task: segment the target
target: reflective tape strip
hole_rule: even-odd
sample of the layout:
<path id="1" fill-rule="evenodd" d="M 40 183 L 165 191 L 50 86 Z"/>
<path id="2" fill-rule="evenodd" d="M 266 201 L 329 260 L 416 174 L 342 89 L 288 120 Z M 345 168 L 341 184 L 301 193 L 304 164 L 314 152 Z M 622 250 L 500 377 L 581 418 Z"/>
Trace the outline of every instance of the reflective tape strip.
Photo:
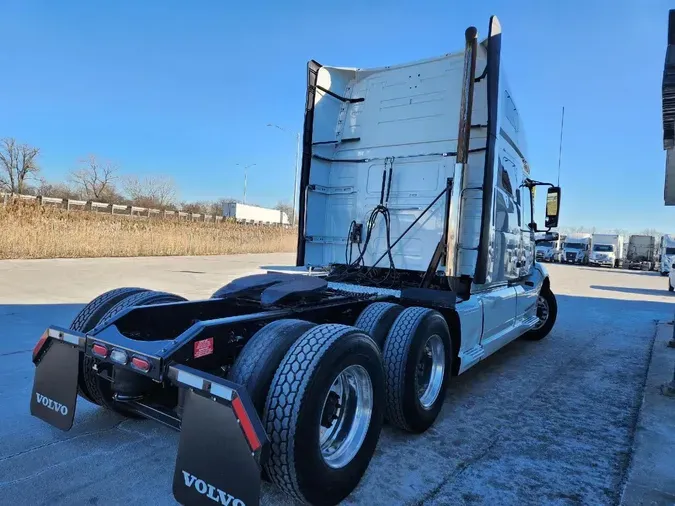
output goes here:
<path id="1" fill-rule="evenodd" d="M 228 401 L 232 401 L 234 394 L 233 390 L 228 387 L 218 384 L 212 382 L 210 393 L 214 396 L 219 397 Z"/>
<path id="2" fill-rule="evenodd" d="M 263 445 L 256 434 L 252 423 L 242 403 L 240 398 L 236 397 L 232 403 L 232 406 L 236 416 L 239 420 L 243 431 L 251 450 L 255 452 Z"/>
<path id="3" fill-rule="evenodd" d="M 197 389 L 230 402 L 235 398 L 235 394 L 234 390 L 226 386 L 216 383 L 210 383 L 210 388 L 207 388 L 205 380 L 199 376 L 179 369 L 177 369 L 176 379 L 175 381 L 183 385 L 189 386 Z"/>
<path id="4" fill-rule="evenodd" d="M 74 345 L 79 346 L 80 342 L 80 338 L 77 336 L 58 331 L 50 328 L 48 331 L 50 337 L 64 341 Z"/>
<path id="5" fill-rule="evenodd" d="M 64 341 L 75 345 L 79 345 L 79 337 L 64 333 L 62 338 Z"/>
<path id="6" fill-rule="evenodd" d="M 203 390 L 204 386 L 204 380 L 201 378 L 193 374 L 180 370 L 178 370 L 176 378 L 177 382 L 181 383 L 185 385 L 191 386 L 200 390 Z"/>

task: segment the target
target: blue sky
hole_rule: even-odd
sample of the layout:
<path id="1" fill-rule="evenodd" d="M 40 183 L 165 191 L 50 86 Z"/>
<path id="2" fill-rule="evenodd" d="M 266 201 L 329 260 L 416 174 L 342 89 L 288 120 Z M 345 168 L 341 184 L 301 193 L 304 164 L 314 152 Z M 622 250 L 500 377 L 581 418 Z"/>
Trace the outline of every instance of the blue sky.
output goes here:
<path id="1" fill-rule="evenodd" d="M 526 130 L 533 178 L 556 181 L 560 109 L 566 107 L 561 184 L 563 191 L 561 226 L 591 226 L 637 230 L 652 226 L 664 232 L 675 232 L 675 210 L 663 205 L 664 154 L 661 142 L 660 91 L 667 31 L 668 0 L 607 0 L 446 2 L 441 0 L 322 2 L 300 0 L 255 2 L 160 0 L 97 2 L 79 0 L 4 0 L 0 48 L 0 137 L 11 136 L 40 147 L 44 177 L 58 181 L 89 152 L 116 162 L 125 173 L 169 174 L 179 183 L 181 199 L 241 198 L 244 174 L 235 164 L 256 164 L 249 174 L 248 199 L 267 206 L 291 198 L 296 131 L 302 127 L 307 59 L 330 65 L 364 67 L 394 64 L 455 51 L 462 47 L 464 29 L 473 23 L 484 38 L 490 14 L 497 14 L 503 26 L 504 64 Z M 288 134 L 265 126 L 272 122 L 288 129 Z"/>

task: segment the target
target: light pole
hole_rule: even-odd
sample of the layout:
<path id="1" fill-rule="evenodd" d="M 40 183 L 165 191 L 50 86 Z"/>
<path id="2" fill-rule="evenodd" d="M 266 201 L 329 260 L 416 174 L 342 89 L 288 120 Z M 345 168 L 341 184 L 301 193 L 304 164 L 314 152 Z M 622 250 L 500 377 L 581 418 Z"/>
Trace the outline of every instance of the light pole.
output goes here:
<path id="1" fill-rule="evenodd" d="M 296 153 L 294 173 L 293 196 L 292 207 L 293 211 L 292 216 L 292 225 L 296 225 L 296 206 L 298 183 L 298 178 L 300 159 L 300 132 L 296 132 Z M 266 126 L 275 128 L 285 133 L 290 134 L 290 131 L 275 124 L 268 123 Z"/>
<path id="2" fill-rule="evenodd" d="M 243 201 L 244 205 L 246 203 L 247 183 L 247 169 L 256 165 L 255 163 L 243 166 L 244 172 L 244 184 Z M 237 163 L 236 166 L 242 166 L 242 164 Z"/>

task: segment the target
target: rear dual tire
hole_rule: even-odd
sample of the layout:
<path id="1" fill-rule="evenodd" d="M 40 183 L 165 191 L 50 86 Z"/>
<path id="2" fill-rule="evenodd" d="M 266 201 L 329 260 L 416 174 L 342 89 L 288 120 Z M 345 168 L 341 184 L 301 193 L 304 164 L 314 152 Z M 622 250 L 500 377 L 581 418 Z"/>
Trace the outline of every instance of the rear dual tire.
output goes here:
<path id="1" fill-rule="evenodd" d="M 285 319 L 269 323 L 255 333 L 242 349 L 227 376 L 229 380 L 245 387 L 260 419 L 265 420 L 265 405 L 272 381 L 284 357 L 293 344 L 306 332 L 317 325 L 306 321 L 291 319 Z M 265 481 L 269 481 L 269 476 L 264 468 L 261 475 Z"/>
<path id="2" fill-rule="evenodd" d="M 386 302 L 376 302 L 367 306 L 359 316 L 354 325 L 357 328 L 362 330 L 371 336 L 380 349 L 383 349 L 385 341 L 390 330 L 396 319 L 404 309 L 402 305 Z"/>
<path id="3" fill-rule="evenodd" d="M 445 318 L 435 310 L 419 307 L 410 307 L 401 312 L 390 329 L 384 344 L 383 355 L 386 377 L 386 418 L 389 423 L 409 432 L 418 433 L 426 431 L 436 420 L 444 402 L 452 368 L 452 345 L 449 329 Z"/>
<path id="4" fill-rule="evenodd" d="M 69 328 L 72 330 L 84 333 L 88 332 L 97 326 L 102 317 L 116 304 L 123 299 L 139 292 L 146 291 L 142 288 L 134 287 L 125 287 L 108 291 L 98 296 L 89 303 L 76 315 Z M 80 396 L 93 403 L 99 404 L 94 398 L 88 388 L 84 376 L 83 362 L 84 354 L 80 353 L 78 380 L 78 392 Z"/>
<path id="5" fill-rule="evenodd" d="M 335 505 L 349 495 L 358 484 L 366 470 L 374 453 L 383 423 L 385 390 L 384 375 L 381 353 L 372 338 L 356 328 L 335 324 L 317 325 L 302 335 L 287 352 L 274 375 L 265 405 L 263 422 L 271 442 L 270 457 L 266 467 L 267 474 L 278 487 L 291 496 L 303 502 L 320 505 Z"/>
<path id="6" fill-rule="evenodd" d="M 386 420 L 391 424 L 409 432 L 420 433 L 428 429 L 435 421 L 443 404 L 452 369 L 452 346 L 450 332 L 445 318 L 438 312 L 429 308 L 415 307 L 405 308 L 401 305 L 384 302 L 378 302 L 370 305 L 364 310 L 356 321 L 355 326 L 369 333 L 382 350 L 386 379 Z"/>
<path id="7" fill-rule="evenodd" d="M 121 288 L 107 292 L 96 298 L 81 310 L 70 326 L 71 330 L 82 332 L 88 332 L 99 326 L 107 323 L 122 311 L 131 307 L 173 302 L 185 301 L 185 298 L 165 292 L 159 292 L 135 287 L 133 288 Z M 123 405 L 114 400 L 111 385 L 108 381 L 101 379 L 93 368 L 96 360 L 81 353 L 78 380 L 78 390 L 80 395 L 89 401 L 125 415 L 131 414 Z"/>
<path id="8" fill-rule="evenodd" d="M 233 381 L 245 385 L 264 424 L 271 443 L 270 459 L 264 471 L 265 477 L 295 499 L 314 504 L 338 504 L 358 485 L 372 458 L 385 416 L 391 424 L 411 432 L 421 433 L 434 423 L 442 407 L 452 365 L 452 348 L 449 330 L 444 317 L 435 310 L 416 307 L 405 309 L 400 305 L 388 303 L 373 303 L 364 310 L 353 327 L 334 324 L 318 325 L 296 320 L 281 320 L 268 325 L 256 333 L 244 347 L 228 376 Z M 367 421 L 357 419 L 356 412 L 367 413 Z M 340 417 L 353 416 L 346 422 Z M 266 397 L 264 408 L 260 403 Z"/>

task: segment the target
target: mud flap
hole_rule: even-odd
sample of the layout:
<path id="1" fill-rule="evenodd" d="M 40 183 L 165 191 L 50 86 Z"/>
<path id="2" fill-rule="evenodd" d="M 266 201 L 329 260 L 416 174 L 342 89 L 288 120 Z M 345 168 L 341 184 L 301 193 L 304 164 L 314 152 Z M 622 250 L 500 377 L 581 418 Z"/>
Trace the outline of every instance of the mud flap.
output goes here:
<path id="1" fill-rule="evenodd" d="M 178 365 L 184 377 L 173 379 L 184 389 L 187 382 L 193 388 L 186 388 L 179 446 L 173 483 L 173 495 L 180 504 L 193 506 L 220 504 L 232 506 L 254 506 L 260 503 L 261 473 L 269 443 L 252 404 L 243 388 L 219 378 Z"/>
<path id="2" fill-rule="evenodd" d="M 79 349 L 74 345 L 51 338 L 51 343 L 45 343 L 48 347 L 36 367 L 30 405 L 31 414 L 62 430 L 67 431 L 72 427 L 76 405 L 79 362 Z"/>

